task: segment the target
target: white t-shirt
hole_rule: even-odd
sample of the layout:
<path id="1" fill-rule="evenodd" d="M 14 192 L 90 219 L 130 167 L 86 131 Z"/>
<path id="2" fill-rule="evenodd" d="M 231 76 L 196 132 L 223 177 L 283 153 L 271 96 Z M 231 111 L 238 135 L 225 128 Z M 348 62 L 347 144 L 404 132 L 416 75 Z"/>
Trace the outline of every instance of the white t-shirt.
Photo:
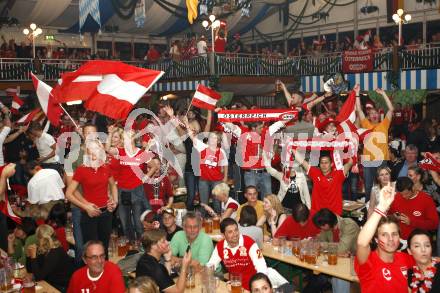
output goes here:
<path id="1" fill-rule="evenodd" d="M 54 138 L 50 135 L 44 132 L 43 132 L 40 138 L 37 138 L 35 142 L 40 158 L 48 156 L 52 151 L 51 145 L 57 144 Z M 54 156 L 41 163 L 55 163 L 59 161 L 57 155 Z"/>
<path id="2" fill-rule="evenodd" d="M 3 166 L 4 164 L 4 163 L 3 144 L 6 138 L 9 134 L 11 130 L 11 128 L 7 126 L 3 127 L 0 133 L 0 166 Z"/>
<path id="3" fill-rule="evenodd" d="M 229 197 L 226 203 L 221 202 L 221 207 L 222 213 L 227 212 L 225 211 L 229 208 L 233 209 L 233 213 L 230 216 L 230 218 L 235 219 L 236 217 L 237 211 L 240 205 L 239 204 L 236 200 L 230 197 Z"/>
<path id="4" fill-rule="evenodd" d="M 63 189 L 65 186 L 61 177 L 57 171 L 52 169 L 41 169 L 30 179 L 27 186 L 28 192 L 28 201 L 32 204 L 45 204 L 51 201 L 60 200 L 65 199 Z"/>
<path id="5" fill-rule="evenodd" d="M 207 53 L 207 45 L 206 41 L 202 40 L 201 40 L 197 42 L 197 50 L 199 55 L 203 55 Z"/>

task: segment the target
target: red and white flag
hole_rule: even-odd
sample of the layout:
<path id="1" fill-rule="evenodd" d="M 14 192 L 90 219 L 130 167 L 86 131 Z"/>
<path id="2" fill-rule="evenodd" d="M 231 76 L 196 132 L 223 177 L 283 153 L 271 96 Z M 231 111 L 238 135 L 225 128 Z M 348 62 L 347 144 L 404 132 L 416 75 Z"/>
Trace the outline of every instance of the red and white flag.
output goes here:
<path id="1" fill-rule="evenodd" d="M 33 121 L 34 117 L 38 114 L 41 113 L 41 109 L 37 108 L 39 109 L 35 109 L 29 113 L 20 118 L 17 122 L 17 124 L 28 124 Z"/>
<path id="2" fill-rule="evenodd" d="M 440 173 L 440 163 L 430 152 L 426 152 L 425 155 L 425 159 L 419 162 L 419 165 L 422 169 L 427 170 L 431 170 Z"/>
<path id="3" fill-rule="evenodd" d="M 20 91 L 20 89 L 18 86 L 16 89 L 10 88 L 6 89 L 6 95 L 10 97 L 12 97 L 11 112 L 14 112 L 12 113 L 17 114 L 19 109 L 24 103 L 24 101 L 20 99 L 19 95 Z"/>
<path id="4" fill-rule="evenodd" d="M 140 68 L 116 61 L 108 61 L 96 60 L 87 62 L 76 71 L 63 74 L 61 78 L 61 83 L 56 86 L 52 92 L 56 99 L 59 103 L 82 100 L 86 102 L 84 105 L 88 110 L 99 112 L 114 119 L 125 119 L 134 106 L 139 100 L 160 78 L 165 72 Z"/>
<path id="5" fill-rule="evenodd" d="M 201 84 L 198 84 L 196 91 L 193 97 L 192 104 L 193 106 L 204 109 L 210 110 L 214 110 L 216 106 L 216 104 L 221 97 L 221 94 L 210 88 L 206 87 Z"/>
<path id="6" fill-rule="evenodd" d="M 365 129 L 356 127 L 355 123 L 356 117 L 356 97 L 354 89 L 350 93 L 347 99 L 344 103 L 339 113 L 336 118 L 339 123 L 337 130 L 339 134 L 344 133 L 350 137 L 355 132 L 359 138 L 359 142 L 363 142 L 364 137 L 372 131 Z"/>
<path id="7" fill-rule="evenodd" d="M 51 87 L 37 78 L 32 72 L 31 75 L 33 84 L 37 94 L 38 99 L 42 109 L 46 115 L 49 121 L 55 126 L 59 126 L 60 122 L 60 118 L 62 113 L 62 110 L 59 103 L 57 103 L 51 92 L 52 92 L 52 87 Z"/>
<path id="8" fill-rule="evenodd" d="M 0 201 L 0 212 L 10 218 L 18 224 L 21 224 L 21 218 L 14 213 L 11 207 L 9 202 L 7 193 L 7 189 L 3 192 L 5 193 L 4 200 L 5 201 Z M 5 166 L 1 166 L 0 169 L 0 174 L 2 173 Z M 7 181 L 7 184 L 9 188 L 9 181 Z"/>

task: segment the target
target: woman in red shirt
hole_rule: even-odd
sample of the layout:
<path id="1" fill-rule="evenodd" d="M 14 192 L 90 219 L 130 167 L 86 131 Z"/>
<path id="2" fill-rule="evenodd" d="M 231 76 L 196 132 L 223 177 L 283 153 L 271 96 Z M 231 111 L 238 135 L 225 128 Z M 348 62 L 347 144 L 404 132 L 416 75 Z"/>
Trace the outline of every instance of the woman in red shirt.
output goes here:
<path id="1" fill-rule="evenodd" d="M 374 213 L 369 217 L 366 223 L 360 232 L 357 241 L 357 249 L 355 263 L 355 269 L 360 281 L 361 290 L 363 293 L 378 292 L 396 293 L 401 292 L 408 292 L 407 285 L 407 271 L 415 261 L 408 254 L 401 252 L 396 252 L 400 243 L 400 236 L 398 220 L 392 215 L 386 216 L 386 213 L 394 199 L 395 194 L 395 190 L 390 183 L 380 191 L 378 206 L 374 209 Z M 377 246 L 377 250 L 371 251 L 370 243 L 373 238 Z"/>
<path id="2" fill-rule="evenodd" d="M 146 210 L 152 209 L 145 197 L 143 181 L 145 178 L 143 171 L 144 164 L 150 159 L 151 152 L 143 150 L 135 146 L 135 134 L 134 130 L 130 130 L 122 132 L 122 146 L 107 148 L 107 152 L 115 158 L 117 162 L 112 164 L 112 171 L 114 172 L 118 190 L 119 200 L 118 214 L 121 220 L 124 235 L 131 240 L 140 239 L 143 233 L 143 229 L 142 224 L 139 219 L 142 213 Z M 148 172 L 147 176 L 151 176 L 155 171 L 154 167 Z M 111 128 L 108 132 L 112 132 Z"/>
<path id="3" fill-rule="evenodd" d="M 192 139 L 194 148 L 199 152 L 199 168 L 200 178 L 199 185 L 200 203 L 208 205 L 210 196 L 214 187 L 221 182 L 227 182 L 228 166 L 228 159 L 226 153 L 218 146 L 221 141 L 221 135 L 217 132 L 212 132 L 209 134 L 207 144 L 204 143 L 194 135 L 193 131 L 188 131 L 190 138 Z M 213 197 L 213 206 L 214 210 L 217 214 L 221 214 L 221 206 L 219 201 Z M 188 125 L 186 129 L 191 129 Z"/>
<path id="4" fill-rule="evenodd" d="M 107 250 L 112 227 L 112 212 L 116 209 L 118 202 L 117 188 L 109 167 L 106 163 L 106 156 L 104 148 L 98 140 L 86 141 L 86 153 L 83 164 L 77 168 L 69 185 L 66 192 L 66 196 L 69 201 L 81 208 L 82 212 L 81 217 L 81 227 L 84 243 L 90 240 L 98 240 L 102 241 L 106 250 L 106 255 L 109 255 Z M 82 193 L 77 189 L 80 184 L 82 188 Z"/>

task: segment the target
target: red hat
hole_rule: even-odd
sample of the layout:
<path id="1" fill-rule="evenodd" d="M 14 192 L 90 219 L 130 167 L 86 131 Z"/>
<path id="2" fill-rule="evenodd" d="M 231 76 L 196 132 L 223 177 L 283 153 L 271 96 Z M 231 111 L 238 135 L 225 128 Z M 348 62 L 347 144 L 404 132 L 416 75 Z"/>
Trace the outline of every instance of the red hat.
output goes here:
<path id="1" fill-rule="evenodd" d="M 336 125 L 340 124 L 338 123 L 340 122 L 331 117 L 328 118 L 326 118 L 323 122 L 319 123 L 318 128 L 319 131 L 322 132 L 324 131 L 327 126 L 328 125 L 332 123 Z"/>

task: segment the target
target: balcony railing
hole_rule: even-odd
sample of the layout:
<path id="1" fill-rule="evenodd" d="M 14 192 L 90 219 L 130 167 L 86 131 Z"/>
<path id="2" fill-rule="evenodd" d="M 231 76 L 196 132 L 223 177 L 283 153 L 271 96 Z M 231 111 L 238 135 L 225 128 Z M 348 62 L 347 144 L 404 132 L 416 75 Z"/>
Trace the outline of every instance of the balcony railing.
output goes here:
<path id="1" fill-rule="evenodd" d="M 316 56 L 298 56 L 281 59 L 273 59 L 258 55 L 228 55 L 220 54 L 204 56 L 198 56 L 194 58 L 177 62 L 170 60 L 154 64 L 148 64 L 144 62 L 126 62 L 141 67 L 164 71 L 164 80 L 203 78 L 211 75 L 226 76 L 293 76 L 322 75 L 341 71 L 342 53 L 333 53 Z M 46 59 L 42 60 L 1 58 L 0 63 L 0 81 L 30 81 L 30 72 L 35 72 L 44 75 L 45 80 L 54 81 L 58 79 L 63 72 L 76 70 L 86 60 L 66 60 Z M 414 69 L 440 68 L 440 47 L 433 46 L 425 48 L 400 50 L 397 54 L 401 69 L 405 70 Z M 374 71 L 387 71 L 392 69 L 393 52 L 389 49 L 374 52 Z"/>

